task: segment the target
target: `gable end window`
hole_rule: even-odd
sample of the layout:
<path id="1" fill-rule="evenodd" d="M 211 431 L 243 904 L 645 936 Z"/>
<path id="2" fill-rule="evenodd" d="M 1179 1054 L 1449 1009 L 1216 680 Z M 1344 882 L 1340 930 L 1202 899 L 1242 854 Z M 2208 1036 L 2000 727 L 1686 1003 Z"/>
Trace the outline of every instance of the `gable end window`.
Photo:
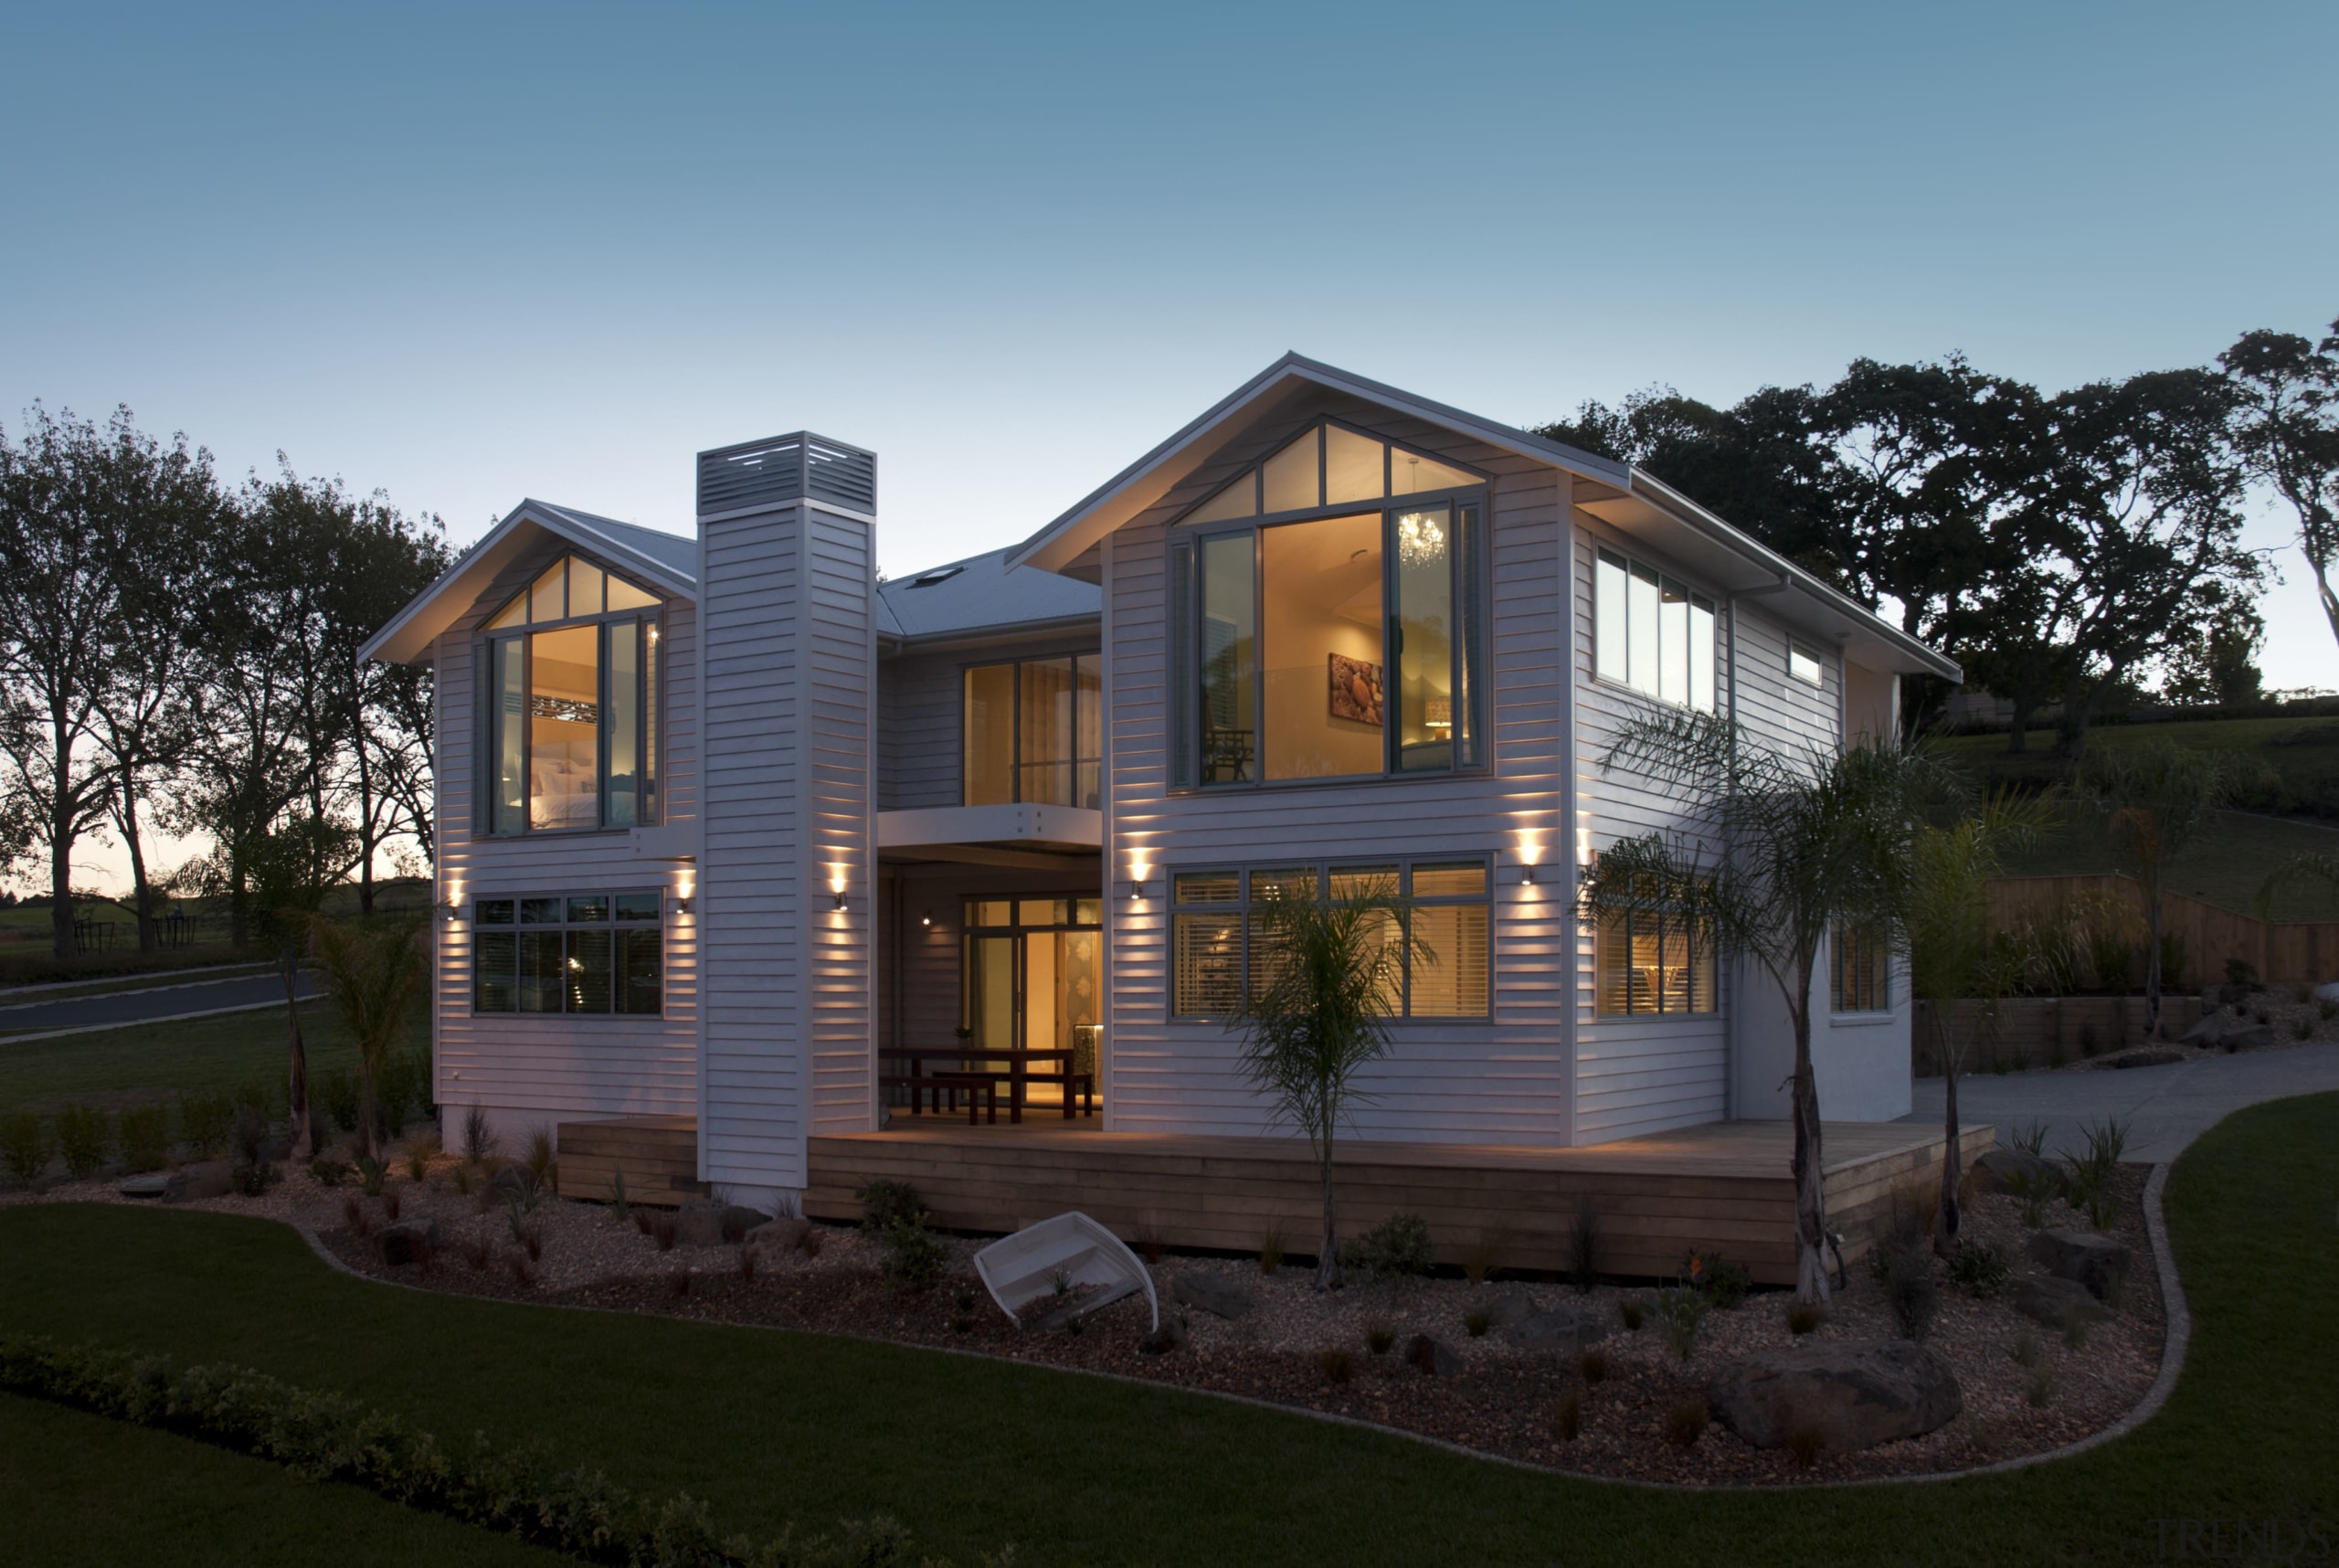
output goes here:
<path id="1" fill-rule="evenodd" d="M 482 815 L 491 833 L 629 828 L 658 821 L 660 602 L 655 595 L 572 555 L 556 561 L 489 621 L 481 663 L 483 758 Z"/>
<path id="2" fill-rule="evenodd" d="M 1290 780 L 1445 773 L 1482 762 L 1486 476 L 1327 420 L 1311 425 L 1186 514 L 1171 547 L 1173 782 L 1204 788 Z"/>
<path id="3" fill-rule="evenodd" d="M 1594 592 L 1596 675 L 1656 699 L 1704 713 L 1715 712 L 1715 601 L 1655 569 L 1603 546 L 1596 551 Z"/>

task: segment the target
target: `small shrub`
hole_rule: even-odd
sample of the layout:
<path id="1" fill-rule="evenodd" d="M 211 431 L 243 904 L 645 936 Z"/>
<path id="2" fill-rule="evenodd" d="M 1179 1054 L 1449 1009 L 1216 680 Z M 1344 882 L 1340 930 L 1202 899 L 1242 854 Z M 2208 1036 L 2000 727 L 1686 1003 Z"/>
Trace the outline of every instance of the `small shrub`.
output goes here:
<path id="1" fill-rule="evenodd" d="M 1725 1260 L 1714 1253 L 1691 1251 L 1685 1259 L 1682 1276 L 1688 1285 L 1704 1292 L 1711 1305 L 1725 1309 L 1736 1309 L 1741 1305 L 1752 1285 L 1751 1273 L 1745 1266 Z"/>
<path id="2" fill-rule="evenodd" d="M 402 1200 L 400 1192 L 395 1187 L 385 1190 L 381 1200 L 386 1216 L 392 1223 L 397 1222 L 401 1216 Z"/>
<path id="3" fill-rule="evenodd" d="M 1497 1277 L 1499 1271 L 1496 1261 L 1507 1244 L 1507 1236 L 1501 1232 L 1482 1229 L 1463 1255 L 1461 1266 L 1466 1278 L 1473 1285 L 1481 1285 Z"/>
<path id="4" fill-rule="evenodd" d="M 467 1163 L 459 1163 L 450 1173 L 452 1182 L 458 1193 L 468 1197 L 472 1193 L 475 1182 L 472 1168 Z"/>
<path id="5" fill-rule="evenodd" d="M 276 1165 L 265 1161 L 255 1163 L 238 1163 L 231 1170 L 231 1180 L 237 1191 L 247 1196 L 257 1197 L 264 1195 L 266 1191 L 282 1180 L 282 1173 Z"/>
<path id="6" fill-rule="evenodd" d="M 2090 1338 L 2091 1328 L 2088 1316 L 2079 1311 L 2069 1311 L 2065 1315 L 2062 1330 L 2063 1340 L 2067 1348 L 2076 1351 L 2085 1349 Z"/>
<path id="7" fill-rule="evenodd" d="M 1150 1216 L 1138 1224 L 1134 1234 L 1134 1249 L 1148 1266 L 1158 1266 L 1167 1252 L 1166 1243 Z"/>
<path id="8" fill-rule="evenodd" d="M 182 1136 L 200 1159 L 217 1158 L 225 1152 L 234 1119 L 234 1104 L 226 1094 L 181 1095 L 179 1105 Z"/>
<path id="9" fill-rule="evenodd" d="M 231 1140 L 235 1155 L 242 1165 L 249 1167 L 263 1164 L 271 1130 L 271 1122 L 267 1111 L 253 1102 L 249 1096 L 239 1097 L 232 1123 Z"/>
<path id="10" fill-rule="evenodd" d="M 886 1255 L 881 1271 L 888 1287 L 899 1290 L 923 1285 L 938 1277 L 947 1263 L 947 1254 L 939 1239 L 923 1224 L 900 1223 L 887 1229 L 882 1235 Z"/>
<path id="11" fill-rule="evenodd" d="M 864 1205 L 861 1228 L 874 1234 L 900 1224 L 926 1224 L 928 1210 L 911 1183 L 879 1179 L 857 1190 L 856 1198 Z"/>
<path id="12" fill-rule="evenodd" d="M 312 1179 L 319 1185 L 329 1188 L 338 1187 L 351 1173 L 351 1169 L 342 1161 L 330 1156 L 320 1156 L 310 1162 L 308 1169 Z"/>
<path id="13" fill-rule="evenodd" d="M 2047 1204 L 2063 1192 L 2063 1182 L 2051 1169 L 2034 1171 L 2026 1169 L 2012 1171 L 2005 1177 L 2006 1190 L 2020 1204 L 2022 1224 L 2028 1229 L 2040 1229 L 2045 1224 Z"/>
<path id="14" fill-rule="evenodd" d="M 2295 1040 L 2303 1041 L 2311 1038 L 2314 1030 L 2314 1025 L 2312 1020 L 2302 1017 L 2292 1023 L 2292 1033 Z"/>
<path id="15" fill-rule="evenodd" d="M 1351 1353 L 1344 1349 L 1331 1349 L 1318 1352 L 1316 1358 L 1317 1366 L 1327 1383 L 1336 1385 L 1348 1383 L 1354 1377 L 1355 1362 Z"/>
<path id="16" fill-rule="evenodd" d="M 2041 1366 L 2032 1370 L 2024 1381 L 2023 1389 L 2026 1401 L 2034 1408 L 2043 1409 L 2051 1404 L 2057 1389 L 2057 1379 L 2051 1368 Z"/>
<path id="17" fill-rule="evenodd" d="M 678 1263 L 669 1274 L 669 1287 L 672 1295 L 679 1299 L 691 1296 L 693 1282 L 692 1271 L 686 1263 Z"/>
<path id="18" fill-rule="evenodd" d="M 550 1190 L 556 1188 L 557 1175 L 556 1150 L 553 1133 L 549 1128 L 539 1127 L 531 1132 L 524 1164 L 538 1186 Z"/>
<path id="19" fill-rule="evenodd" d="M 962 1285 L 952 1293 L 952 1313 L 949 1323 L 952 1332 L 963 1335 L 971 1332 L 974 1326 L 973 1315 L 976 1303 L 974 1293 Z"/>
<path id="20" fill-rule="evenodd" d="M 371 1215 L 355 1196 L 344 1197 L 343 1211 L 345 1225 L 352 1234 L 362 1239 L 371 1234 L 373 1227 Z"/>
<path id="21" fill-rule="evenodd" d="M 160 1171 L 169 1163 L 167 1107 L 159 1102 L 122 1109 L 118 1118 L 119 1138 L 128 1169 L 134 1172 Z"/>
<path id="22" fill-rule="evenodd" d="M 493 1158 L 499 1150 L 501 1139 L 483 1107 L 474 1105 L 466 1108 L 463 1120 L 462 1150 L 464 1157 L 473 1164 L 482 1164 Z"/>
<path id="23" fill-rule="evenodd" d="M 1597 1210 L 1587 1201 L 1580 1205 L 1571 1224 L 1569 1266 L 1568 1272 L 1571 1282 L 1580 1294 L 1589 1294 L 1597 1285 L 1603 1249 L 1601 1224 Z"/>
<path id="24" fill-rule="evenodd" d="M 1643 1325 L 1645 1311 L 1644 1302 L 1638 1297 L 1621 1297 L 1617 1303 L 1620 1319 L 1628 1332 L 1637 1332 Z"/>
<path id="25" fill-rule="evenodd" d="M 2064 1184 L 2068 1200 L 2075 1209 L 2083 1210 L 2097 1229 L 2108 1228 L 2116 1217 L 2117 1201 L 2110 1187 L 2124 1150 L 2130 1130 L 2114 1117 L 2101 1124 L 2083 1124 L 2081 1131 L 2087 1146 L 2083 1153 L 2067 1154 Z"/>
<path id="26" fill-rule="evenodd" d="M 58 1150 L 75 1181 L 88 1181 L 95 1176 L 103 1162 L 107 1145 L 106 1118 L 102 1112 L 77 1102 L 65 1105 L 56 1116 Z"/>
<path id="27" fill-rule="evenodd" d="M 2325 998 L 2319 1001 L 2318 1010 L 2321 1020 L 2328 1022 L 2339 1017 L 2339 999 Z"/>
<path id="28" fill-rule="evenodd" d="M 435 1135 L 424 1133 L 410 1141 L 406 1151 L 405 1160 L 407 1174 L 411 1181 L 421 1182 L 427 1179 L 430 1163 L 440 1152 L 439 1140 Z"/>
<path id="29" fill-rule="evenodd" d="M 1468 1336 L 1474 1339 L 1483 1337 L 1491 1324 L 1490 1313 L 1484 1309 L 1475 1309 L 1464 1315 L 1464 1326 Z"/>
<path id="30" fill-rule="evenodd" d="M 808 1260 L 816 1259 L 821 1251 L 825 1235 L 820 1228 L 808 1220 L 799 1224 L 794 1240 L 797 1250 Z"/>
<path id="31" fill-rule="evenodd" d="M 1939 1291 L 1929 1270 L 1900 1273 L 1888 1282 L 1887 1292 L 1898 1330 L 1904 1339 L 1922 1341 L 1929 1334 L 1940 1305 Z"/>
<path id="32" fill-rule="evenodd" d="M 1801 1425 L 1788 1432 L 1786 1446 L 1796 1467 L 1806 1470 L 1813 1467 L 1826 1448 L 1825 1434 L 1819 1427 Z"/>
<path id="33" fill-rule="evenodd" d="M 2019 1330 L 2009 1349 L 2009 1355 L 2017 1365 L 2027 1368 L 2035 1368 L 2040 1364 L 2043 1357 L 2043 1349 L 2036 1330 L 2027 1325 Z"/>
<path id="34" fill-rule="evenodd" d="M 542 1203 L 542 1192 L 531 1182 L 524 1182 L 511 1190 L 505 1198 L 505 1215 L 508 1227 L 514 1241 L 522 1241 L 534 1224 L 534 1217 Z"/>
<path id="35" fill-rule="evenodd" d="M 531 1262 L 540 1261 L 545 1248 L 545 1239 L 541 1225 L 532 1223 L 525 1229 L 520 1239 L 522 1246 Z"/>
<path id="36" fill-rule="evenodd" d="M 1702 1397 L 1693 1397 L 1675 1403 L 1667 1410 L 1665 1424 L 1665 1433 L 1667 1442 L 1684 1450 L 1693 1447 L 1703 1435 L 1710 1420 L 1709 1407 Z"/>
<path id="37" fill-rule="evenodd" d="M 533 1288 L 536 1279 L 536 1270 L 532 1261 L 524 1252 L 515 1251 L 509 1255 L 509 1266 L 515 1281 L 523 1289 Z"/>
<path id="38" fill-rule="evenodd" d="M 312 1107 L 322 1107 L 336 1128 L 345 1132 L 359 1132 L 361 1089 L 356 1075 L 350 1068 L 336 1068 L 316 1075 L 312 1080 Z"/>
<path id="39" fill-rule="evenodd" d="M 475 1272 L 484 1272 L 492 1260 L 492 1250 L 490 1242 L 483 1234 L 473 1233 L 466 1235 L 459 1245 L 460 1250 L 467 1265 Z"/>
<path id="40" fill-rule="evenodd" d="M 382 1160 L 361 1153 L 355 1157 L 354 1162 L 365 1194 L 372 1197 L 379 1197 L 385 1190 L 387 1177 L 387 1166 Z"/>
<path id="41" fill-rule="evenodd" d="M 1815 1331 L 1827 1321 L 1827 1312 L 1819 1303 L 1791 1301 L 1785 1310 L 1785 1320 L 1791 1335 L 1798 1338 Z"/>
<path id="42" fill-rule="evenodd" d="M 609 1210 L 620 1225 L 632 1222 L 632 1213 L 624 1175 L 621 1165 L 613 1165 Z"/>
<path id="43" fill-rule="evenodd" d="M 2241 958 L 2228 958 L 2224 964 L 2227 984 L 2238 987 L 2254 987 L 2258 980 L 2258 972 L 2255 965 Z"/>
<path id="44" fill-rule="evenodd" d="M 2013 1274 L 2012 1263 L 1999 1248 L 1989 1244 L 1969 1242 L 1961 1245 L 1948 1270 L 1953 1282 L 1976 1298 L 1990 1299 L 2002 1296 L 2010 1285 Z"/>
<path id="45" fill-rule="evenodd" d="M 1577 1372 L 1586 1386 L 1597 1386 L 1605 1380 L 1609 1372 L 1609 1361 L 1604 1350 L 1595 1347 L 1584 1350 L 1578 1358 Z"/>
<path id="46" fill-rule="evenodd" d="M 2026 1151 L 2035 1156 L 2043 1156 L 2043 1148 L 2047 1133 L 2045 1122 L 2035 1119 L 2027 1122 L 2016 1124 L 2009 1133 L 2011 1140 L 2010 1147 Z"/>
<path id="47" fill-rule="evenodd" d="M 50 1159 L 49 1140 L 38 1116 L 30 1112 L 15 1112 L 0 1119 L 0 1160 L 4 1160 L 11 1174 L 23 1187 L 35 1187 Z"/>
<path id="48" fill-rule="evenodd" d="M 1688 1287 L 1656 1293 L 1651 1308 L 1669 1348 L 1684 1361 L 1694 1354 L 1702 1321 L 1711 1305 L 1705 1294 Z"/>
<path id="49" fill-rule="evenodd" d="M 1270 1224 L 1261 1231 L 1257 1255 L 1260 1272 L 1265 1276 L 1273 1276 L 1276 1274 L 1285 1256 L 1286 1242 L 1284 1232 L 1279 1224 Z"/>
<path id="50" fill-rule="evenodd" d="M 1554 1434 L 1561 1443 L 1572 1443 L 1580 1436 L 1582 1428 L 1582 1391 L 1571 1388 L 1561 1399 L 1553 1422 Z"/>
<path id="51" fill-rule="evenodd" d="M 1403 1212 L 1392 1214 L 1341 1247 L 1341 1265 L 1374 1277 L 1391 1278 L 1428 1274 L 1433 1266 L 1432 1244 L 1426 1222 L 1417 1213 Z"/>
<path id="52" fill-rule="evenodd" d="M 1370 1353 L 1376 1357 L 1387 1354 L 1396 1340 L 1396 1331 L 1394 1326 L 1383 1319 L 1375 1319 L 1367 1323 L 1364 1331 L 1365 1341 Z"/>

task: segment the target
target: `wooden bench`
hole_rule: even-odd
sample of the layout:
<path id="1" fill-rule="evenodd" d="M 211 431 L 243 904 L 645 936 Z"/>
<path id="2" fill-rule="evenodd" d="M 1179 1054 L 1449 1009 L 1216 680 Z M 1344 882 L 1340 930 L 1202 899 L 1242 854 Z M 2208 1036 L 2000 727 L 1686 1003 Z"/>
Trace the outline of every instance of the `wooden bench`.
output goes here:
<path id="1" fill-rule="evenodd" d="M 1063 1117 L 1068 1120 L 1074 1117 L 1074 1094 L 1080 1096 L 1080 1116 L 1093 1115 L 1095 1107 L 1095 1074 L 1088 1072 L 1067 1071 L 1058 1073 L 1027 1073 L 1023 1075 L 1025 1083 L 1053 1083 L 1063 1086 Z"/>
<path id="2" fill-rule="evenodd" d="M 944 1108 L 943 1096 L 947 1091 L 951 1097 L 950 1108 L 955 1111 L 958 1092 L 967 1091 L 969 1126 L 977 1125 L 979 1114 L 987 1112 L 989 1123 L 996 1125 L 1000 1075 L 963 1071 L 880 1075 L 881 1088 L 902 1087 L 909 1089 L 912 1114 L 922 1112 L 927 1091 L 934 1093 L 934 1108 L 938 1115 Z"/>

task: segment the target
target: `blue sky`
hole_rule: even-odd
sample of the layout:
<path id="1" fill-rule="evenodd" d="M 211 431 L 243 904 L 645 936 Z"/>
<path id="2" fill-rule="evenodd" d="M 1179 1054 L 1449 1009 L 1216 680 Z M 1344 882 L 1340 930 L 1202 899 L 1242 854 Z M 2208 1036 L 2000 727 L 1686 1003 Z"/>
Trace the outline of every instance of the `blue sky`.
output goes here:
<path id="1" fill-rule="evenodd" d="M 1020 538 L 1286 347 L 1522 424 L 1658 381 L 1721 402 L 1767 382 L 1830 378 L 1851 356 L 1971 358 L 2050 387 L 2208 358 L 2250 326 L 2313 331 L 2339 314 L 2327 70 L 2339 47 L 2339 6 L 1371 6 L 326 7 L 10 7 L 0 85 L 8 176 L 0 213 L 0 420 L 37 398 L 92 415 L 126 402 L 151 429 L 185 429 L 237 474 L 274 456 L 439 514 L 462 542 L 527 493 L 683 530 L 695 450 L 805 425 L 881 452 L 883 563 L 894 573 Z M 2338 655 L 2288 554 L 2264 663 L 2273 684 L 2339 686 Z"/>

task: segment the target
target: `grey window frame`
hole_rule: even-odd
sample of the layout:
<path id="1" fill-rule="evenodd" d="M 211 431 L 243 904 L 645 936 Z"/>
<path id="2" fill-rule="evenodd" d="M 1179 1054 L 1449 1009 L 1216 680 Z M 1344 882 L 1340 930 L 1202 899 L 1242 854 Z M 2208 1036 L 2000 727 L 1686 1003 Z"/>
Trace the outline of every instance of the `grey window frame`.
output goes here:
<path id="1" fill-rule="evenodd" d="M 1687 577 L 1671 573 L 1651 562 L 1596 539 L 1591 541 L 1593 550 L 1591 671 L 1594 683 L 1669 708 L 1718 715 L 1724 710 L 1721 679 L 1724 597 L 1697 588 Z M 1628 586 L 1635 567 L 1653 574 L 1658 585 L 1661 607 L 1663 588 L 1668 584 L 1678 587 L 1687 596 L 1693 613 L 1701 606 L 1710 617 L 1713 630 L 1707 678 L 1712 705 L 1700 708 L 1695 701 L 1696 675 L 1694 665 L 1684 671 L 1693 695 L 1680 703 L 1662 695 L 1662 646 L 1660 627 L 1658 685 L 1652 690 L 1603 672 L 1600 665 L 1603 612 L 1599 585 L 1603 556 L 1625 567 Z M 1625 641 L 1629 658 L 1629 631 Z"/>
<path id="2" fill-rule="evenodd" d="M 1104 657 L 1100 648 L 1082 648 L 1047 653 L 1024 653 L 1010 659 L 968 659 L 958 665 L 958 686 L 959 791 L 961 807 L 966 805 L 970 775 L 967 745 L 967 677 L 975 670 L 1012 666 L 1015 672 L 1010 725 L 1013 756 L 1010 765 L 1012 803 L 1024 803 L 1021 789 L 1024 765 L 1021 751 L 1022 665 L 1074 661 L 1075 707 L 1074 726 L 1075 747 L 1077 743 L 1077 675 L 1083 662 L 1093 664 L 1098 676 L 1095 715 L 1100 755 L 1091 758 L 1069 758 L 1066 764 L 1072 768 L 1077 793 L 1078 770 L 1085 762 L 1096 768 L 1098 803 L 1094 809 L 1102 809 L 1104 784 L 1103 750 L 1107 717 Z"/>
<path id="3" fill-rule="evenodd" d="M 474 895 L 467 912 L 470 927 L 470 1014 L 481 1018 L 552 1018 L 638 1021 L 665 1018 L 668 995 L 667 904 L 662 888 L 612 886 L 601 889 L 550 891 L 543 890 Z M 586 1012 L 564 1007 L 556 1011 L 523 1011 L 518 1008 L 518 936 L 530 932 L 560 932 L 565 954 L 571 931 L 606 932 L 611 934 L 610 1006 L 607 1011 Z M 617 935 L 623 932 L 654 932 L 659 938 L 659 1008 L 656 1012 L 622 1011 L 622 971 L 618 958 Z M 506 932 L 514 936 L 513 987 L 514 1006 L 508 1010 L 484 1010 L 478 1006 L 482 936 Z M 522 922 L 519 908 L 529 899 L 560 899 L 563 919 L 548 922 Z M 618 920 L 615 903 L 620 895 L 656 898 L 659 911 L 654 917 Z M 577 921 L 567 917 L 569 901 L 597 897 L 608 900 L 610 914 L 600 921 Z M 482 925 L 479 913 L 482 905 L 507 904 L 513 906 L 513 920 Z"/>

